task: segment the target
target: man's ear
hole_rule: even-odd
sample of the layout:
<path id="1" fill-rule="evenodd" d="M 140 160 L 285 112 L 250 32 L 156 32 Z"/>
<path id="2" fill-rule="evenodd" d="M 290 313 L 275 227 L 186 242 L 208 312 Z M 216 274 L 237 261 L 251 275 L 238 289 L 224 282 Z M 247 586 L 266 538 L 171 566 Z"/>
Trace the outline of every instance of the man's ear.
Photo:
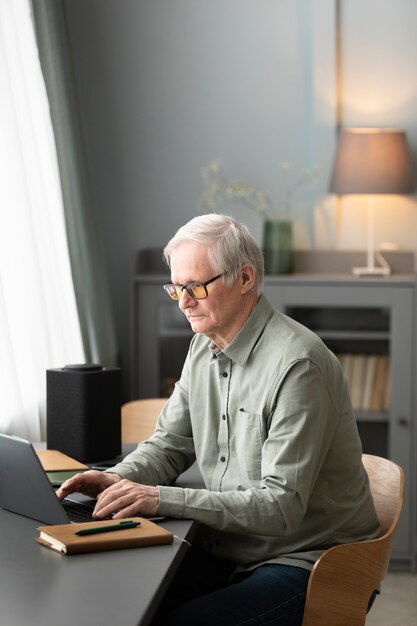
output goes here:
<path id="1" fill-rule="evenodd" d="M 243 294 L 249 292 L 253 287 L 255 283 L 256 279 L 256 272 L 255 268 L 251 265 L 244 265 L 241 270 L 241 293 Z"/>

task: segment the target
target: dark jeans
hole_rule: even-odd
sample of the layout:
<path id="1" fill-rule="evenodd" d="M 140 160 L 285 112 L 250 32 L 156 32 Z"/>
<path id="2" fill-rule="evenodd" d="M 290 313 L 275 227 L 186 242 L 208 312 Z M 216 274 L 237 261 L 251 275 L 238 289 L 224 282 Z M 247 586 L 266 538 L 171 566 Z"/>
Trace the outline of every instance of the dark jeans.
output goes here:
<path id="1" fill-rule="evenodd" d="M 301 626 L 307 586 L 310 572 L 304 569 L 290 566 L 274 564 L 264 565 L 229 582 L 229 578 L 234 569 L 233 564 L 216 559 L 205 553 L 189 550 L 167 593 L 152 626 L 256 626 L 260 625 L 293 626 Z"/>

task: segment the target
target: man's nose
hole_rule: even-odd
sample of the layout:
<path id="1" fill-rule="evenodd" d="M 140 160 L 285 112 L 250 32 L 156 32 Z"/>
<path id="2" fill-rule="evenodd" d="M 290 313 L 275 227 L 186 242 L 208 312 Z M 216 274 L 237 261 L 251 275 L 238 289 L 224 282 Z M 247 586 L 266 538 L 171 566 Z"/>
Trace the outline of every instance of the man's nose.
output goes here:
<path id="1" fill-rule="evenodd" d="M 181 296 L 179 301 L 179 305 L 181 309 L 185 309 L 189 307 L 190 305 L 192 306 L 196 301 L 196 299 L 191 296 L 185 288 L 182 291 Z"/>

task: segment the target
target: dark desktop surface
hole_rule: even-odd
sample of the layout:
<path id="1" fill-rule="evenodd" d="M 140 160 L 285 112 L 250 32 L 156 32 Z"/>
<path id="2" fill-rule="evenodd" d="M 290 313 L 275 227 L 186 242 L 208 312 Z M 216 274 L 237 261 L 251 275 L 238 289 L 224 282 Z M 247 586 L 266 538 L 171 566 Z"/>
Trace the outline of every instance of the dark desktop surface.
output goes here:
<path id="1" fill-rule="evenodd" d="M 32 519 L 0 509 L 0 531 L 1 543 L 0 576 L 1 580 L 0 591 L 1 623 L 10 626 L 19 626 L 29 623 L 33 626 L 55 624 L 60 626 L 114 624 L 121 626 L 143 626 L 149 623 L 186 551 L 198 528 L 198 524 L 190 520 L 165 519 L 161 524 L 175 535 L 174 542 L 168 545 L 66 556 L 43 547 L 36 542 L 40 523 Z M 194 466 L 179 479 L 177 484 L 194 487 L 202 486 L 198 467 Z M 123 449 L 124 454 L 135 446 L 128 446 Z"/>

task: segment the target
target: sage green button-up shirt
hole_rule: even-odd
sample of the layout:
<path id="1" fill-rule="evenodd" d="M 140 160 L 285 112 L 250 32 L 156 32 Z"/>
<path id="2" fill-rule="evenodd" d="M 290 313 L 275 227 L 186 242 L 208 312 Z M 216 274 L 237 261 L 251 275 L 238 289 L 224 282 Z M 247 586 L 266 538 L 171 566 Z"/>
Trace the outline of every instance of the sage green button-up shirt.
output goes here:
<path id="1" fill-rule="evenodd" d="M 129 479 L 146 484 L 159 485 L 161 515 L 196 519 L 212 528 L 211 552 L 216 556 L 236 562 L 241 569 L 267 562 L 285 563 L 310 569 L 322 550 L 335 544 L 372 538 L 378 535 L 378 523 L 366 474 L 361 461 L 361 445 L 345 380 L 337 359 L 313 332 L 274 309 L 262 295 L 256 307 L 238 334 L 224 350 L 216 351 L 205 336 L 197 334 L 193 337 L 180 380 L 160 416 L 155 434 L 112 470 Z M 180 473 L 192 464 L 196 457 L 205 485 L 204 489 L 179 488 L 171 485 Z"/>

